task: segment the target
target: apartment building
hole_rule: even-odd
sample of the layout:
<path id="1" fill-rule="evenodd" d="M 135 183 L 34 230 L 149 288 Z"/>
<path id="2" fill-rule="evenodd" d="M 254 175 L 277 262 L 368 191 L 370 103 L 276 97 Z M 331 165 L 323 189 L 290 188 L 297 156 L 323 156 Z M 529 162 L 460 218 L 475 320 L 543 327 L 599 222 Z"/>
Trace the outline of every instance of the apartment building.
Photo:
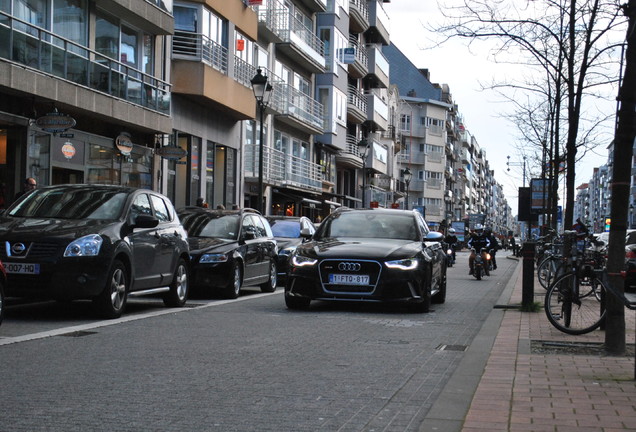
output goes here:
<path id="1" fill-rule="evenodd" d="M 0 207 L 8 206 L 15 192 L 20 190 L 25 177 L 35 177 L 39 185 L 82 182 L 120 184 L 142 187 L 159 188 L 157 173 L 163 161 L 154 151 L 158 137 L 172 132 L 171 101 L 169 36 L 174 30 L 171 1 L 119 0 L 96 2 L 85 0 L 1 0 L 0 5 L 0 181 L 2 188 Z"/>
<path id="2" fill-rule="evenodd" d="M 259 64 L 267 58 L 257 47 L 258 25 L 257 14 L 240 0 L 208 0 L 204 1 L 175 1 L 173 7 L 175 25 L 171 54 L 173 131 L 161 137 L 162 145 L 180 148 L 182 158 L 170 158 L 162 172 L 161 190 L 172 199 L 176 206 L 194 205 L 198 197 L 203 197 L 210 207 L 244 205 L 242 198 L 245 193 L 247 204 L 255 205 L 255 201 L 248 198 L 257 194 L 250 191 L 251 184 L 246 184 L 247 191 L 242 189 L 243 173 L 244 144 L 254 142 L 254 126 L 247 135 L 243 124 L 253 125 L 256 111 L 256 102 L 251 83 Z"/>

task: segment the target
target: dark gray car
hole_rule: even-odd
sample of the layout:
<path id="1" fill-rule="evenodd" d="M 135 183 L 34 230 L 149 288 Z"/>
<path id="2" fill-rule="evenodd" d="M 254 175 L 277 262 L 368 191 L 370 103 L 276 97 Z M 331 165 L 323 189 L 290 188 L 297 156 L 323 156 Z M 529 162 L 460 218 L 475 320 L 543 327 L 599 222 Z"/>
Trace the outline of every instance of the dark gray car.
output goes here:
<path id="1" fill-rule="evenodd" d="M 186 234 L 172 205 L 166 197 L 153 191 L 120 186 L 83 184 L 50 186 L 34 190 L 13 204 L 0 218 L 0 257 L 5 266 L 7 274 L 6 296 L 46 298 L 61 300 L 92 299 L 104 317 L 117 318 L 123 313 L 129 295 L 153 294 L 162 293 L 165 305 L 181 307 L 186 303 L 188 293 L 189 251 Z"/>

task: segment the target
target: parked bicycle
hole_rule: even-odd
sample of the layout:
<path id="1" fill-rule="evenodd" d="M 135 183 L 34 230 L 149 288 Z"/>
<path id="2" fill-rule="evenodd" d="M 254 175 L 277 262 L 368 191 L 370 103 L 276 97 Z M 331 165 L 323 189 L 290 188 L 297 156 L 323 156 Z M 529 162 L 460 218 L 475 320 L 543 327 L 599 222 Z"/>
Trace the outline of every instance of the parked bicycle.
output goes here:
<path id="1" fill-rule="evenodd" d="M 544 307 L 547 318 L 555 328 L 567 334 L 578 335 L 588 333 L 598 328 L 604 320 L 606 313 L 603 302 L 604 296 L 607 289 L 602 279 L 604 268 L 604 257 L 602 251 L 596 247 L 591 247 L 591 236 L 585 236 L 583 244 L 588 246 L 580 249 L 581 243 L 577 242 L 577 232 L 569 231 L 563 234 L 569 237 L 564 244 L 570 245 L 570 255 L 567 259 L 567 272 L 556 277 L 547 290 L 545 298 Z"/>

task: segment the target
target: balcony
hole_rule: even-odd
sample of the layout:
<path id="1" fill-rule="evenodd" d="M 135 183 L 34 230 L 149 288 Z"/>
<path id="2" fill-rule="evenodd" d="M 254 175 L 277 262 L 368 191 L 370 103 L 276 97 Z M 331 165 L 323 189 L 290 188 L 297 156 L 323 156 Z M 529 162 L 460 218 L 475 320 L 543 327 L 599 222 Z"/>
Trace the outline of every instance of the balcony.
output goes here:
<path id="1" fill-rule="evenodd" d="M 236 120 L 246 120 L 254 117 L 255 103 L 250 81 L 256 72 L 254 67 L 235 57 L 233 70 L 235 77 L 228 76 L 228 49 L 201 34 L 177 31 L 173 39 L 173 49 L 172 74 L 174 83 L 173 92 L 184 95 L 205 105 L 211 105 Z"/>
<path id="2" fill-rule="evenodd" d="M 365 95 L 358 89 L 352 85 L 348 85 L 347 102 L 347 112 L 348 120 L 353 123 L 358 124 L 362 123 L 366 120 L 367 116 L 367 100 Z"/>
<path id="3" fill-rule="evenodd" d="M 362 44 L 359 43 L 354 35 L 351 35 L 349 39 L 349 48 L 354 48 L 354 62 L 348 64 L 348 71 L 350 76 L 357 79 L 362 78 L 368 74 L 368 57 L 366 47 Z"/>
<path id="4" fill-rule="evenodd" d="M 379 47 L 372 45 L 367 45 L 368 63 L 368 73 L 365 77 L 365 81 L 373 88 L 387 88 L 389 85 L 389 63 Z"/>
<path id="5" fill-rule="evenodd" d="M 325 12 L 327 9 L 327 0 L 298 0 L 300 3 L 304 5 L 312 12 L 318 13 L 319 12 Z"/>
<path id="6" fill-rule="evenodd" d="M 263 150 L 263 180 L 265 184 L 276 186 L 289 186 L 308 191 L 322 191 L 322 173 L 320 165 L 271 148 L 266 146 Z M 258 179 L 259 167 L 259 145 L 250 144 L 245 146 L 245 170 L 244 175 L 246 179 L 251 178 L 255 181 Z"/>
<path id="7" fill-rule="evenodd" d="M 450 179 L 454 178 L 453 177 L 453 172 L 454 172 L 452 167 L 450 166 L 446 166 L 444 172 L 446 177 Z"/>
<path id="8" fill-rule="evenodd" d="M 381 98 L 372 92 L 366 94 L 367 100 L 367 122 L 371 123 L 372 128 L 379 131 L 385 131 L 388 126 L 388 106 Z"/>
<path id="9" fill-rule="evenodd" d="M 369 12 L 367 0 L 350 0 L 349 5 L 349 28 L 352 33 L 362 33 L 366 31 L 369 27 Z"/>
<path id="10" fill-rule="evenodd" d="M 390 20 L 383 8 L 381 0 L 373 0 L 368 2 L 369 8 L 369 27 L 366 32 L 367 40 L 384 45 L 390 45 Z"/>
<path id="11" fill-rule="evenodd" d="M 324 131 L 324 121 L 323 106 L 318 101 L 294 88 L 294 87 L 282 81 L 274 81 L 272 83 L 273 91 L 270 103 L 270 108 L 277 113 L 276 119 L 311 134 L 322 134 Z M 271 75 L 274 80 L 275 75 Z"/>
<path id="12" fill-rule="evenodd" d="M 0 62 L 0 85 L 25 93 L 38 92 L 37 96 L 48 97 L 53 101 L 69 106 L 76 113 L 84 112 L 108 117 L 156 131 L 169 132 L 172 126 L 169 116 L 171 111 L 171 87 L 169 83 L 141 71 L 129 65 L 84 47 L 39 27 L 0 12 L 0 58 L 14 63 Z"/>
<path id="13" fill-rule="evenodd" d="M 336 163 L 340 166 L 348 168 L 357 169 L 362 168 L 363 164 L 362 158 L 362 154 L 359 149 L 358 145 L 361 139 L 353 135 L 347 135 L 346 140 L 346 149 L 339 152 L 336 156 Z"/>
<path id="14" fill-rule="evenodd" d="M 270 6 L 258 6 L 259 32 L 267 36 L 277 44 L 277 50 L 292 58 L 312 73 L 324 73 L 326 70 L 326 62 L 324 48 L 324 43 L 317 37 L 312 29 L 305 26 L 302 21 L 290 14 L 290 10 L 272 7 L 275 3 L 271 1 Z"/>

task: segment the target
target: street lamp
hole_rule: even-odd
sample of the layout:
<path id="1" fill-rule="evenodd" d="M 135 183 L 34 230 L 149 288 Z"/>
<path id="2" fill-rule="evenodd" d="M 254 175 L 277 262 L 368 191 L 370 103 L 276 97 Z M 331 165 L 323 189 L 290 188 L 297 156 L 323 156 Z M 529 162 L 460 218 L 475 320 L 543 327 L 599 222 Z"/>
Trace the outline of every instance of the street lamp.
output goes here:
<path id="1" fill-rule="evenodd" d="M 268 83 L 268 79 L 266 75 L 262 75 L 262 70 L 258 67 L 257 73 L 251 80 L 252 89 L 258 105 L 260 116 L 260 128 L 259 151 L 259 163 L 258 186 L 258 198 L 257 209 L 261 214 L 265 214 L 263 206 L 263 171 L 264 149 L 264 129 L 263 125 L 264 121 L 264 113 L 272 93 L 272 86 Z"/>
<path id="2" fill-rule="evenodd" d="M 405 209 L 408 210 L 409 202 L 409 189 L 410 183 L 412 179 L 412 174 L 409 168 L 408 167 L 403 170 L 404 183 L 405 181 L 406 187 L 406 198 Z"/>
<path id="3" fill-rule="evenodd" d="M 366 187 L 366 163 L 370 148 L 368 140 L 365 137 L 358 142 L 358 149 L 361 155 L 363 161 L 362 178 L 363 176 L 362 191 L 362 208 L 366 208 L 366 197 L 365 193 Z"/>
<path id="4" fill-rule="evenodd" d="M 507 167 L 508 165 L 507 171 L 510 171 L 510 166 L 522 166 L 523 172 L 523 187 L 525 187 L 526 181 L 526 157 L 524 154 L 523 158 L 523 162 L 522 163 L 518 162 L 510 162 L 510 156 L 507 156 L 508 161 L 507 162 Z"/>

